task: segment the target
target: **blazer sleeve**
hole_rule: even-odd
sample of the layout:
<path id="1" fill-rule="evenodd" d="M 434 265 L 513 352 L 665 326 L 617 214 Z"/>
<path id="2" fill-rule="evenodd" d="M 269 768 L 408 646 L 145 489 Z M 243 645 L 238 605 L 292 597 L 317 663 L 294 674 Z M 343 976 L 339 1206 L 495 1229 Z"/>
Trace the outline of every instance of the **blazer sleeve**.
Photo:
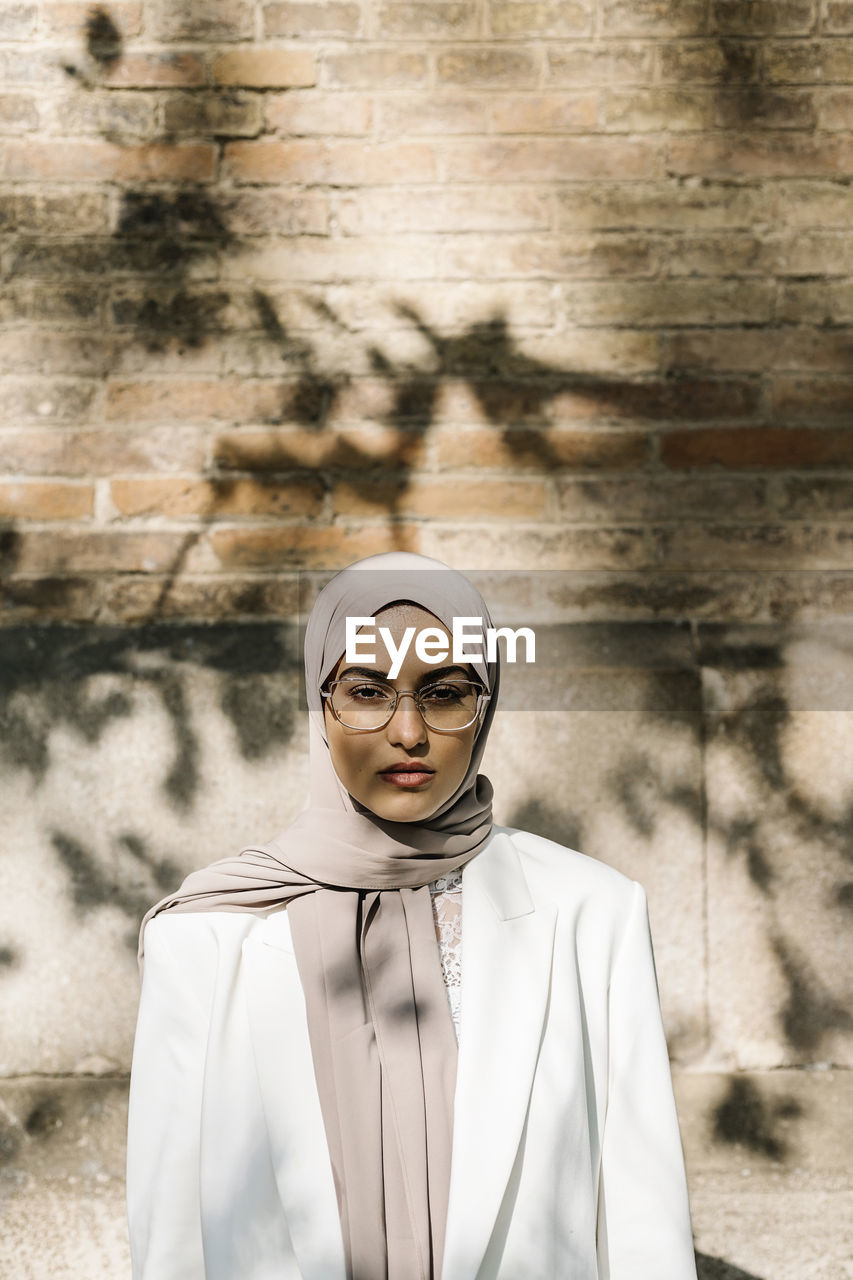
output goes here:
<path id="1" fill-rule="evenodd" d="M 684 1162 L 660 1005 L 645 891 L 633 881 L 633 899 L 611 972 L 608 1018 L 608 1082 L 600 1168 L 597 1241 L 599 1280 L 697 1280 Z"/>
<path id="2" fill-rule="evenodd" d="M 205 1280 L 199 1195 L 201 1106 L 208 1018 L 200 997 L 193 987 L 186 965 L 171 944 L 173 919 L 156 917 L 146 926 L 144 967 L 131 1069 L 127 1143 L 127 1207 L 133 1280 Z"/>

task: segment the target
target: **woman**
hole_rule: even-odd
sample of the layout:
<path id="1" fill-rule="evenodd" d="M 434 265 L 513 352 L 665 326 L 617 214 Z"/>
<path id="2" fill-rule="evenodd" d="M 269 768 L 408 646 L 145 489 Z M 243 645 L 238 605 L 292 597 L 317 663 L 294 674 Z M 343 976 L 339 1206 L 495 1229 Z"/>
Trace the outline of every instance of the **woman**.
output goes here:
<path id="1" fill-rule="evenodd" d="M 272 842 L 199 870 L 146 914 L 139 935 L 144 974 L 132 1068 L 128 1146 L 128 1207 L 134 1280 L 676 1280 L 696 1280 L 687 1193 L 643 889 L 611 868 L 544 838 L 491 823 L 491 785 L 478 771 L 497 703 L 498 661 L 433 659 L 459 617 L 492 622 L 480 595 L 463 576 L 425 557 L 396 552 L 363 560 L 332 579 L 315 602 L 304 638 L 312 781 L 307 809 Z M 458 950 L 460 899 L 464 901 L 463 1003 L 459 1017 Z M 357 661 L 347 660 L 347 618 L 360 639 Z"/>

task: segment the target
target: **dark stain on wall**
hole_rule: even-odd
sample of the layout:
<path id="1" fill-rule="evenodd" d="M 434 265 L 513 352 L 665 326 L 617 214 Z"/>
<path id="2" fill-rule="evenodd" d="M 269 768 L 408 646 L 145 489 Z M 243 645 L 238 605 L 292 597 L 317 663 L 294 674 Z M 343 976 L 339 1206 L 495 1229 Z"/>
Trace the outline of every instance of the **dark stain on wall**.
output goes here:
<path id="1" fill-rule="evenodd" d="M 743 1269 L 720 1258 L 696 1252 L 697 1276 L 698 1280 L 765 1280 L 765 1278 Z"/>
<path id="2" fill-rule="evenodd" d="M 103 67 L 109 68 L 121 58 L 123 43 L 121 34 L 107 10 L 98 6 L 92 9 L 87 16 L 84 29 L 87 52 L 94 61 Z"/>
<path id="3" fill-rule="evenodd" d="M 780 1163 L 790 1155 L 790 1144 L 781 1126 L 784 1121 L 799 1117 L 803 1112 L 800 1104 L 795 1098 L 766 1099 L 752 1080 L 731 1076 L 727 1096 L 715 1109 L 712 1117 L 714 1138 L 720 1142 L 743 1145 L 751 1151 Z"/>

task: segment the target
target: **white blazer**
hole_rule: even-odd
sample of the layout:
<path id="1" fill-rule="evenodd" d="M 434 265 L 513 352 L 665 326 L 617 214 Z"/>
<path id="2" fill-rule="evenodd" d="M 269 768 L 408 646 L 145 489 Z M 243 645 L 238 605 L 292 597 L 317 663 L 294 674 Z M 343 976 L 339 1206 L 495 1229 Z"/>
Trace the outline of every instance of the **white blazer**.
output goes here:
<path id="1" fill-rule="evenodd" d="M 696 1280 L 684 1165 L 659 1002 L 644 890 L 639 884 L 594 859 L 527 832 L 496 826 L 489 843 L 464 869 L 462 1009 L 443 1280 Z M 333 1180 L 314 1075 L 305 1008 L 285 909 L 263 916 L 245 912 L 163 913 L 146 926 L 144 973 L 131 1075 L 127 1178 L 133 1280 L 345 1280 L 343 1248 Z"/>

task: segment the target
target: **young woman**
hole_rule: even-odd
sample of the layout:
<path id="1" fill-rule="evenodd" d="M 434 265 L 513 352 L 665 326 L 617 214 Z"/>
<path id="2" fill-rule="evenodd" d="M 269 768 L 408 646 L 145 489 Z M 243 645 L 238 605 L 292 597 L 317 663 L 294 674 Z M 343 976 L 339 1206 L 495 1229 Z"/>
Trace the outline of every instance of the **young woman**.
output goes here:
<path id="1" fill-rule="evenodd" d="M 492 620 L 480 595 L 463 576 L 424 556 L 396 553 L 362 561 L 334 577 L 317 598 L 304 638 L 312 778 L 308 806 L 275 840 L 190 874 L 178 892 L 148 910 L 139 934 L 144 973 L 132 1067 L 128 1145 L 128 1208 L 134 1280 L 696 1280 L 684 1168 L 643 889 L 610 867 L 547 839 L 492 823 L 492 785 L 478 771 L 499 696 L 498 661 L 455 662 L 450 643 L 454 618 Z M 347 661 L 347 618 L 360 637 L 357 661 Z"/>

